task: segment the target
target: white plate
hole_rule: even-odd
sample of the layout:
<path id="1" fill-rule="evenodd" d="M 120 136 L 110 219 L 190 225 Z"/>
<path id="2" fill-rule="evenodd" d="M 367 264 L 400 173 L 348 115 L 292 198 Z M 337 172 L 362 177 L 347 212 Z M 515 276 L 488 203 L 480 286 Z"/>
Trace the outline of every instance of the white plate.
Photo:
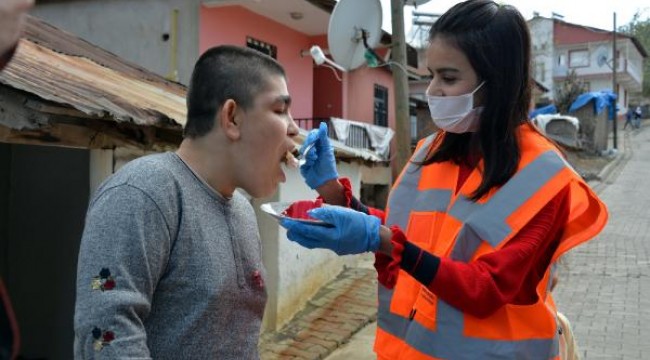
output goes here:
<path id="1" fill-rule="evenodd" d="M 293 202 L 271 202 L 260 205 L 260 209 L 278 220 L 283 219 L 287 219 L 299 222 L 315 225 L 331 227 L 332 225 L 323 221 L 314 219 L 298 219 L 283 215 L 282 214 Z"/>

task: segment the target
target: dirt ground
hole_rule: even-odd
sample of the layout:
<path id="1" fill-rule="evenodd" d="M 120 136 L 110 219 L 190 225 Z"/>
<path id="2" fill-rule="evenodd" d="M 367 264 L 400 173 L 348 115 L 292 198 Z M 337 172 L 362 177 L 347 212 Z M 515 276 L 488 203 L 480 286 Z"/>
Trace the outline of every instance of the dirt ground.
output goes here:
<path id="1" fill-rule="evenodd" d="M 575 169 L 586 181 L 595 180 L 599 180 L 598 175 L 603 168 L 611 161 L 612 161 L 614 157 L 600 156 L 582 151 L 564 149 L 568 161 Z"/>

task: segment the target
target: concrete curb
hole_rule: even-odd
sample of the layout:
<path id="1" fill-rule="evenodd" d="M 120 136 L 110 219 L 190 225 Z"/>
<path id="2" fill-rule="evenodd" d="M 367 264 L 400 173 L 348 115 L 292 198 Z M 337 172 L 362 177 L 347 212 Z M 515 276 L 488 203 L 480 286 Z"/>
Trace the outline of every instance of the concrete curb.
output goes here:
<path id="1" fill-rule="evenodd" d="M 633 151 L 631 144 L 630 132 L 624 131 L 622 135 L 618 138 L 621 140 L 619 150 L 614 159 L 603 168 L 599 173 L 596 180 L 589 181 L 588 183 L 596 193 L 600 193 L 608 185 L 613 183 L 620 172 L 632 155 Z"/>

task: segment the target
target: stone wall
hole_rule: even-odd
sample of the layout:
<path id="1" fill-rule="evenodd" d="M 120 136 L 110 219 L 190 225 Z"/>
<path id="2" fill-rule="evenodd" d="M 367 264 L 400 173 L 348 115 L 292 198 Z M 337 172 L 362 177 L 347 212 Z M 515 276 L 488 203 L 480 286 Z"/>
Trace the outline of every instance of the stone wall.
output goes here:
<path id="1" fill-rule="evenodd" d="M 604 109 L 600 114 L 596 114 L 594 110 L 594 99 L 586 105 L 571 114 L 579 119 L 580 125 L 579 135 L 582 146 L 585 151 L 592 152 L 598 154 L 607 149 L 607 143 L 608 135 L 611 125 L 611 121 L 608 120 L 608 108 Z"/>

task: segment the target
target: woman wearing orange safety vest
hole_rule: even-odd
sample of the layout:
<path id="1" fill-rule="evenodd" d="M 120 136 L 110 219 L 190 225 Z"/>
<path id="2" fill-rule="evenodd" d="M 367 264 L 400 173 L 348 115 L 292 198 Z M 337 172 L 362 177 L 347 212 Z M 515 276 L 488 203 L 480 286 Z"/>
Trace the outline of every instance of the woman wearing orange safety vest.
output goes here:
<path id="1" fill-rule="evenodd" d="M 380 359 L 552 359 L 559 358 L 557 313 L 549 289 L 557 258 L 570 249 L 592 238 L 601 231 L 607 220 L 606 207 L 566 162 L 560 151 L 526 120 L 531 98 L 530 57 L 530 37 L 525 20 L 515 8 L 486 0 L 470 0 L 454 6 L 437 20 L 431 28 L 426 64 L 433 77 L 426 93 L 432 118 L 440 131 L 420 141 L 409 163 L 393 185 L 385 212 L 365 206 L 352 196 L 349 180 L 338 177 L 333 151 L 324 125 L 310 133 L 303 145 L 317 144 L 307 155 L 307 163 L 300 170 L 308 185 L 319 192 L 325 202 L 333 205 L 310 210 L 310 215 L 333 226 L 326 227 L 288 220 L 282 221 L 289 239 L 309 248 L 328 248 L 341 255 L 374 251 L 380 284 L 378 322 L 375 350 Z"/>

